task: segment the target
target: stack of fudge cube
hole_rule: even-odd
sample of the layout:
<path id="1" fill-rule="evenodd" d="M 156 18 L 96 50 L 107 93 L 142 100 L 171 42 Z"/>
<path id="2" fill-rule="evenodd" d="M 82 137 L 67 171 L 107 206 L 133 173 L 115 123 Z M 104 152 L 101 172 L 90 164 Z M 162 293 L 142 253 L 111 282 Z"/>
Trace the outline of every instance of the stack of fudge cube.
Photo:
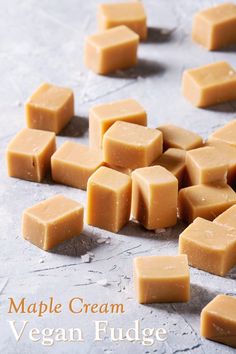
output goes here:
<path id="1" fill-rule="evenodd" d="M 212 134 L 205 143 L 198 134 L 170 124 L 160 126 L 156 129 L 147 127 L 147 115 L 145 110 L 135 99 L 126 99 L 92 107 L 89 113 L 89 146 L 72 141 L 66 141 L 56 150 L 55 137 L 74 115 L 73 92 L 69 89 L 43 83 L 26 104 L 26 122 L 28 127 L 19 132 L 9 145 L 7 151 L 8 172 L 10 176 L 40 183 L 51 169 L 52 178 L 55 182 L 81 189 L 87 190 L 87 224 L 113 232 L 119 232 L 123 226 L 129 222 L 131 216 L 148 230 L 171 227 L 177 223 L 177 216 L 189 225 L 180 237 L 180 252 L 188 255 L 189 264 L 215 274 L 224 275 L 236 264 L 236 258 L 232 256 L 235 252 L 236 242 L 234 234 L 235 225 L 231 226 L 231 219 L 234 221 L 236 197 L 233 187 L 236 181 L 236 121 L 232 121 Z M 214 241 L 218 234 L 217 249 Z"/>

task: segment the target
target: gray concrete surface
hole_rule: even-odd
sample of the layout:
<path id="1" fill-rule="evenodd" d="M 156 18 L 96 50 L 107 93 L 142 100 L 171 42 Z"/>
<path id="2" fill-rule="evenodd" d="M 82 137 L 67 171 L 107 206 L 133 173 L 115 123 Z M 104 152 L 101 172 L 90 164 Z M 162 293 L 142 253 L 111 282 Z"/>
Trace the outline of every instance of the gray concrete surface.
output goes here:
<path id="1" fill-rule="evenodd" d="M 192 16 L 196 11 L 219 1 L 149 0 L 144 1 L 148 13 L 149 39 L 139 47 L 139 64 L 137 68 L 108 77 L 97 76 L 83 66 L 83 47 L 85 35 L 96 31 L 95 17 L 98 0 L 40 0 L 0 0 L 0 110 L 1 114 L 0 125 L 1 176 L 0 183 L 0 354 L 63 353 L 107 353 L 194 353 L 198 354 L 233 353 L 234 349 L 202 339 L 199 333 L 199 315 L 202 308 L 218 293 L 236 294 L 235 285 L 236 269 L 223 278 L 191 268 L 191 301 L 186 304 L 161 304 L 142 306 L 135 303 L 132 280 L 132 258 L 137 255 L 173 255 L 177 253 L 178 236 L 183 227 L 181 224 L 163 233 L 146 232 L 131 221 L 118 235 L 86 226 L 83 235 L 62 245 L 52 252 L 46 253 L 21 239 L 21 217 L 23 209 L 57 193 L 62 193 L 81 202 L 86 206 L 86 192 L 52 183 L 49 178 L 42 184 L 32 183 L 7 177 L 4 154 L 7 144 L 17 131 L 25 125 L 23 103 L 32 92 L 43 80 L 71 88 L 76 92 L 76 117 L 57 139 L 58 145 L 68 139 L 88 143 L 88 110 L 91 105 L 128 97 L 133 97 L 140 101 L 148 112 L 149 125 L 153 127 L 166 122 L 171 122 L 196 131 L 206 138 L 210 132 L 235 117 L 236 103 L 230 103 L 203 110 L 192 107 L 180 94 L 181 75 L 184 69 L 225 59 L 236 67 L 235 48 L 219 52 L 208 52 L 191 42 L 190 33 Z M 26 297 L 28 303 L 47 299 L 51 296 L 65 306 L 72 297 L 79 296 L 89 303 L 124 303 L 125 313 L 121 315 L 111 314 L 104 315 L 90 314 L 71 315 L 66 307 L 61 315 L 46 315 L 40 318 L 32 314 L 7 314 L 10 296 L 17 300 Z M 142 327 L 165 327 L 168 333 L 167 341 L 148 347 L 138 343 L 123 341 L 112 343 L 107 335 L 102 342 L 93 342 L 93 320 L 108 319 L 110 326 L 128 328 L 133 325 L 133 321 L 139 319 Z M 65 327 L 81 327 L 85 337 L 84 343 L 59 343 L 49 347 L 29 340 L 27 330 L 32 327 Z M 29 325 L 20 340 L 17 344 L 7 321 L 17 320 L 16 328 L 21 328 L 21 321 L 29 319 Z M 82 257 L 89 252 L 90 263 L 86 263 L 88 256 Z"/>

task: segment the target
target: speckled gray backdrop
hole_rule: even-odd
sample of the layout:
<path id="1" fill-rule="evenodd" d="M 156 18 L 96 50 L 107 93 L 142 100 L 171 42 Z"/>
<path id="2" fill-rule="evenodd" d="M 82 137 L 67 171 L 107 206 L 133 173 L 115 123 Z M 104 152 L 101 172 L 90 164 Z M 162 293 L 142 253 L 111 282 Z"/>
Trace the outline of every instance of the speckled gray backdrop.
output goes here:
<path id="1" fill-rule="evenodd" d="M 162 123 L 171 122 L 196 131 L 206 138 L 211 131 L 235 117 L 236 103 L 230 103 L 204 110 L 194 108 L 181 96 L 180 89 L 181 76 L 183 69 L 226 59 L 236 67 L 235 49 L 211 53 L 192 43 L 190 37 L 192 14 L 201 9 L 212 5 L 218 1 L 170 0 L 144 0 L 148 15 L 149 39 L 139 47 L 139 64 L 137 68 L 109 77 L 97 76 L 83 66 L 83 45 L 85 35 L 96 31 L 95 17 L 98 0 L 0 0 L 0 110 L 1 114 L 0 125 L 1 172 L 0 187 L 0 353 L 7 354 L 56 353 L 92 353 L 189 353 L 233 353 L 234 349 L 202 339 L 199 334 L 199 315 L 202 308 L 218 293 L 236 294 L 235 284 L 236 272 L 235 268 L 227 277 L 222 278 L 191 268 L 191 301 L 186 304 L 161 304 L 142 306 L 135 303 L 132 282 L 132 258 L 137 255 L 173 255 L 177 253 L 178 236 L 182 228 L 181 224 L 163 233 L 146 232 L 135 224 L 130 223 L 117 235 L 86 226 L 83 235 L 62 245 L 48 254 L 21 239 L 21 217 L 23 209 L 57 193 L 62 193 L 81 202 L 86 206 L 86 192 L 54 184 L 48 179 L 42 184 L 32 183 L 7 177 L 4 156 L 7 143 L 24 124 L 24 101 L 43 80 L 73 88 L 76 99 L 76 117 L 57 139 L 58 146 L 67 139 L 88 143 L 88 110 L 91 105 L 133 96 L 146 108 L 150 127 L 155 127 Z M 24 296 L 28 302 L 46 300 L 51 296 L 65 305 L 74 296 L 80 296 L 90 303 L 123 302 L 125 306 L 125 315 L 70 315 L 66 308 L 61 315 L 38 318 L 33 315 L 7 315 L 8 299 L 11 295 L 18 299 Z M 140 319 L 142 327 L 165 327 L 168 333 L 167 341 L 148 347 L 125 341 L 111 343 L 107 336 L 102 342 L 93 343 L 93 320 L 107 319 L 111 326 L 129 328 L 135 319 Z M 33 327 L 67 327 L 82 327 L 85 338 L 85 343 L 62 343 L 47 347 L 29 340 L 27 330 Z M 30 324 L 17 344 L 6 320 L 16 319 L 18 327 L 21 321 L 28 319 Z"/>

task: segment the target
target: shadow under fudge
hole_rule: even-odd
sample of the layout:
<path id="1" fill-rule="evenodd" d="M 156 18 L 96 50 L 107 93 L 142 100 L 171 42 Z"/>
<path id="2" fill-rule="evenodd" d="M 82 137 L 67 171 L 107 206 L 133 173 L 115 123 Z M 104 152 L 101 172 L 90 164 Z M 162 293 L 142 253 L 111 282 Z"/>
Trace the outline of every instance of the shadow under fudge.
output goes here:
<path id="1" fill-rule="evenodd" d="M 58 135 L 58 136 L 69 137 L 81 137 L 85 135 L 88 131 L 88 119 L 87 117 L 74 116 L 71 120 L 62 131 Z"/>
<path id="2" fill-rule="evenodd" d="M 152 239 L 156 238 L 159 241 L 167 241 L 171 240 L 176 241 L 177 244 L 178 242 L 178 236 L 175 234 L 179 234 L 185 229 L 186 225 L 184 225 L 178 218 L 177 224 L 174 226 L 170 228 L 166 228 L 165 231 L 160 229 L 160 232 L 156 232 L 152 229 L 151 231 L 146 229 L 140 224 L 132 220 L 130 220 L 128 224 L 123 227 L 118 233 L 118 235 L 122 235 L 130 237 L 135 237 L 139 238 Z"/>
<path id="3" fill-rule="evenodd" d="M 226 274 L 225 278 L 231 279 L 235 279 L 236 281 L 236 266 L 235 266 Z M 235 290 L 235 294 L 234 294 L 236 297 L 236 287 Z M 230 295 L 229 293 L 228 295 Z"/>
<path id="4" fill-rule="evenodd" d="M 39 183 L 49 185 L 53 185 L 57 184 L 53 181 L 51 174 L 51 172 L 49 172 L 45 175 L 44 179 Z"/>
<path id="5" fill-rule="evenodd" d="M 119 70 L 114 73 L 113 73 L 106 75 L 107 77 L 114 78 L 122 79 L 122 78 L 126 79 L 130 78 L 131 79 L 135 79 L 140 77 L 145 78 L 154 76 L 158 75 L 160 76 L 164 74 L 167 68 L 163 63 L 160 63 L 152 60 L 140 58 L 136 66 L 132 68 L 124 70 Z"/>
<path id="6" fill-rule="evenodd" d="M 80 257 L 88 252 L 90 252 L 100 246 L 104 246 L 104 244 L 101 245 L 97 243 L 96 238 L 92 232 L 90 236 L 90 234 L 86 232 L 86 236 L 83 232 L 79 235 L 74 237 L 73 238 L 62 243 L 47 252 L 76 258 Z"/>
<path id="7" fill-rule="evenodd" d="M 227 103 L 222 103 L 215 105 L 207 107 L 201 108 L 199 109 L 204 109 L 204 110 L 216 112 L 229 113 L 236 113 L 236 100 L 232 100 L 234 101 L 225 102 Z"/>
<path id="8" fill-rule="evenodd" d="M 213 49 L 213 52 L 230 53 L 235 53 L 236 51 L 236 45 L 233 45 L 229 46 L 229 47 L 216 50 L 214 51 Z"/>
<path id="9" fill-rule="evenodd" d="M 159 44 L 163 43 L 172 42 L 174 38 L 174 34 L 176 30 L 176 28 L 169 29 L 167 28 L 155 27 L 149 26 L 148 29 L 148 35 L 146 40 L 142 42 L 142 44 L 155 43 L 159 43 Z"/>

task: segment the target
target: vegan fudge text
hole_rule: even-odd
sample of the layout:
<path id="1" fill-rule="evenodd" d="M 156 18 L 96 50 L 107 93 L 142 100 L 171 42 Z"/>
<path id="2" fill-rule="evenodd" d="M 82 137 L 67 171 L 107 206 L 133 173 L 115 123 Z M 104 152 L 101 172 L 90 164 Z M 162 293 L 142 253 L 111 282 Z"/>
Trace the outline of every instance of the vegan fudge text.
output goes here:
<path id="1" fill-rule="evenodd" d="M 103 341 L 104 337 L 108 338 L 113 342 L 125 341 L 132 342 L 137 342 L 145 346 L 151 346 L 157 342 L 164 342 L 167 338 L 167 332 L 165 328 L 143 328 L 140 319 L 134 320 L 128 327 L 125 320 L 125 328 L 121 327 L 112 327 L 105 316 L 110 314 L 119 315 L 125 314 L 125 307 L 123 303 L 103 303 L 99 304 L 95 303 L 91 304 L 87 302 L 81 297 L 73 297 L 65 304 L 55 301 L 53 296 L 46 300 L 41 300 L 37 302 L 28 302 L 26 298 L 15 299 L 10 296 L 7 311 L 8 315 L 7 321 L 12 334 L 17 342 L 21 341 L 26 336 L 31 342 L 38 342 L 45 346 L 51 346 L 56 342 L 86 342 L 86 334 L 82 328 L 78 327 L 65 328 L 61 327 L 56 328 L 48 327 L 36 327 L 34 317 L 34 326 L 31 325 L 31 315 L 37 318 L 41 318 L 47 315 L 59 315 L 66 311 L 73 315 L 93 315 L 97 314 L 104 315 L 104 319 L 92 320 L 91 324 L 94 328 L 94 336 L 91 340 L 98 341 Z M 15 320 L 11 317 L 15 315 Z M 22 319 L 21 316 L 28 317 Z"/>

